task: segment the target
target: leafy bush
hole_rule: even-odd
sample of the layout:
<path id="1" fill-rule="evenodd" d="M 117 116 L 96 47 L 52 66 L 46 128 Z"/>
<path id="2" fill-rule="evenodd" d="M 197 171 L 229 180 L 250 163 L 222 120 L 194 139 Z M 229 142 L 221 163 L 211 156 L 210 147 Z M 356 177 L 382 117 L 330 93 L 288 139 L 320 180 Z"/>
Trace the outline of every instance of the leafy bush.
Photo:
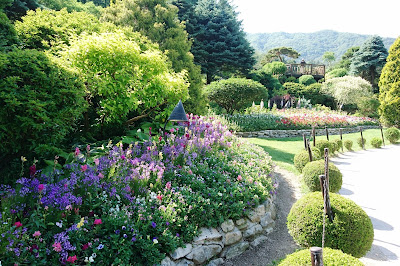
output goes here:
<path id="1" fill-rule="evenodd" d="M 375 148 L 379 148 L 381 147 L 383 143 L 381 138 L 375 137 L 371 139 L 371 145 Z"/>
<path id="2" fill-rule="evenodd" d="M 57 10 L 61 10 L 65 8 L 68 12 L 83 12 L 95 15 L 95 16 L 99 17 L 101 13 L 102 9 L 101 7 L 97 6 L 92 2 L 94 1 L 88 1 L 82 2 L 75 0 L 38 0 L 38 4 L 39 3 L 50 9 Z"/>
<path id="3" fill-rule="evenodd" d="M 364 264 L 356 258 L 355 258 L 348 254 L 342 252 L 342 251 L 329 248 L 323 248 L 323 262 L 325 266 L 349 265 L 356 266 L 363 266 Z M 278 264 L 278 266 L 307 266 L 311 264 L 310 257 L 310 253 L 309 249 L 305 249 L 293 253 L 289 255 Z"/>
<path id="4" fill-rule="evenodd" d="M 319 149 L 321 156 L 325 155 L 324 154 L 324 149 L 327 148 L 329 149 L 329 153 L 332 154 L 334 153 L 335 149 L 332 142 L 330 142 L 327 140 L 318 140 L 317 142 L 316 140 L 316 145 L 315 147 Z"/>
<path id="5" fill-rule="evenodd" d="M 379 118 L 378 111 L 380 104 L 379 100 L 377 99 L 376 95 L 371 96 L 373 97 L 361 97 L 357 102 L 357 109 L 358 107 L 357 115 L 374 118 Z"/>
<path id="6" fill-rule="evenodd" d="M 398 67 L 400 62 L 400 38 L 397 38 L 390 48 L 386 63 L 382 70 L 379 82 L 379 91 L 380 89 L 379 100 L 381 104 L 379 112 L 383 121 L 390 126 L 395 126 L 400 127 L 400 68 Z"/>
<path id="7" fill-rule="evenodd" d="M 357 143 L 359 147 L 364 148 L 366 144 L 367 143 L 365 138 L 363 138 L 359 137 L 358 139 L 357 137 Z"/>
<path id="8" fill-rule="evenodd" d="M 364 256 L 371 247 L 373 242 L 374 232 L 372 222 L 364 210 L 352 201 L 335 193 L 330 193 L 331 206 L 334 216 L 332 223 L 327 217 L 326 221 L 325 242 L 325 247 L 339 249 L 344 252 L 358 258 Z M 304 247 L 321 246 L 322 242 L 323 216 L 324 209 L 323 206 L 323 200 L 321 192 L 316 192 L 307 194 L 297 201 L 292 207 L 287 219 L 287 225 L 290 234 L 293 238 L 300 246 Z"/>
<path id="9" fill-rule="evenodd" d="M 260 83 L 249 79 L 237 78 L 230 78 L 230 79 L 213 82 L 206 86 L 205 93 L 210 100 L 215 102 L 224 108 L 228 112 L 226 113 L 232 114 L 235 110 L 238 111 L 250 106 L 253 101 L 258 101 L 261 99 L 268 99 L 268 92 L 266 88 Z"/>
<path id="10" fill-rule="evenodd" d="M 340 151 L 343 147 L 343 141 L 339 139 L 336 139 L 332 142 L 336 144 L 335 145 L 336 151 Z"/>
<path id="11" fill-rule="evenodd" d="M 316 81 L 312 75 L 301 75 L 303 76 L 299 77 L 299 83 L 304 85 L 306 86 L 316 83 Z"/>
<path id="12" fill-rule="evenodd" d="M 385 138 L 391 143 L 396 143 L 400 138 L 400 130 L 394 127 L 390 128 L 388 128 L 385 132 Z"/>
<path id="13" fill-rule="evenodd" d="M 345 148 L 349 151 L 350 151 L 352 150 L 353 142 L 352 140 L 345 140 L 343 143 Z"/>
<path id="14" fill-rule="evenodd" d="M 304 167 L 309 161 L 309 155 L 308 151 L 301 151 L 301 152 L 295 155 L 294 158 L 294 165 L 299 172 L 301 173 Z M 320 151 L 316 147 L 312 147 L 312 151 L 313 161 L 321 159 Z"/>
<path id="15" fill-rule="evenodd" d="M 338 77 L 342 77 L 347 75 L 348 72 L 347 69 L 343 68 L 339 68 L 335 69 L 331 71 L 329 71 L 326 75 L 326 80 Z"/>
<path id="16" fill-rule="evenodd" d="M 325 164 L 324 160 L 317 160 L 319 161 L 314 161 L 306 164 L 302 171 L 303 179 L 302 179 L 310 191 L 321 191 L 320 181 L 319 176 L 324 174 L 325 170 Z M 341 189 L 342 183 L 342 175 L 340 171 L 333 163 L 328 163 L 329 175 L 329 188 L 330 192 L 337 193 Z"/>
<path id="17" fill-rule="evenodd" d="M 16 173 L 10 172 L 8 167 L 22 156 L 32 160 L 34 156 L 37 160 L 42 157 L 49 158 L 49 154 L 39 154 L 42 152 L 47 151 L 54 156 L 55 148 L 59 147 L 67 134 L 74 129 L 76 121 L 87 107 L 84 99 L 85 89 L 83 83 L 79 81 L 77 75 L 65 69 L 52 58 L 41 52 L 34 50 L 15 50 L 0 57 L 0 148 L 1 152 L 0 159 L 3 178 L 6 172 L 8 176 Z"/>
<path id="18" fill-rule="evenodd" d="M 8 51 L 12 49 L 18 42 L 18 40 L 16 32 L 12 23 L 4 13 L 3 13 L 0 8 L 0 52 L 4 51 Z"/>
<path id="19" fill-rule="evenodd" d="M 85 153 L 76 148 L 70 163 L 48 175 L 31 170 L 31 178 L 21 178 L 15 188 L 0 186 L 1 207 L 0 214 L 0 259 L 4 265 L 22 264 L 27 261 L 48 265 L 68 264 L 68 260 L 77 259 L 76 264 L 83 265 L 86 257 L 94 263 L 104 265 L 158 265 L 165 255 L 191 241 L 201 227 L 215 227 L 227 219 L 237 220 L 246 215 L 255 207 L 275 193 L 271 178 L 271 159 L 264 150 L 232 135 L 219 121 L 202 117 L 190 116 L 187 131 L 171 129 L 168 133 L 166 142 L 157 136 L 144 142 L 132 144 L 125 148 L 121 145 L 109 145 L 99 157 L 88 146 Z"/>

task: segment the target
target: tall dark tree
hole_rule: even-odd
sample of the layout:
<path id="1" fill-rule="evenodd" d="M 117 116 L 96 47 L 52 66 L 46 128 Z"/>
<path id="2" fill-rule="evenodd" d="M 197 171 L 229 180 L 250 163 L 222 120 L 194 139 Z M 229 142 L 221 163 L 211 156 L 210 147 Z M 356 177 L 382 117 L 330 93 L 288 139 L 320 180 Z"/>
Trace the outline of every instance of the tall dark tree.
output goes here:
<path id="1" fill-rule="evenodd" d="M 354 53 L 351 63 L 350 68 L 350 74 L 354 75 L 359 76 L 369 81 L 373 86 L 376 92 L 377 90 L 377 83 L 376 79 L 378 79 L 382 69 L 386 62 L 386 59 L 388 55 L 388 52 L 384 45 L 381 37 L 377 36 L 373 36 L 364 43 L 357 52 Z"/>
<path id="2" fill-rule="evenodd" d="M 351 61 L 354 55 L 360 48 L 359 46 L 353 46 L 355 47 L 350 47 L 343 55 L 341 58 L 341 60 L 338 64 L 337 68 L 343 68 L 347 70 L 349 70 L 350 69 Z"/>
<path id="3" fill-rule="evenodd" d="M 185 104 L 186 111 L 201 114 L 205 112 L 206 106 L 206 99 L 202 92 L 203 83 L 201 75 L 200 68 L 193 63 L 193 56 L 190 51 L 191 45 L 184 24 L 178 18 L 178 9 L 176 6 L 169 4 L 167 0 L 125 0 L 123 1 L 117 1 L 104 10 L 103 20 L 111 22 L 117 25 L 132 27 L 134 31 L 137 31 L 146 36 L 154 42 L 158 43 L 161 50 L 166 52 L 172 64 L 174 71 L 179 72 L 183 70 L 187 71 L 190 84 L 189 91 L 190 98 Z"/>
<path id="4" fill-rule="evenodd" d="M 3 3 L 7 3 L 4 9 L 4 10 L 6 14 L 10 20 L 18 20 L 23 16 L 25 15 L 28 10 L 34 10 L 40 6 L 36 0 L 1 0 L 0 5 Z"/>
<path id="5" fill-rule="evenodd" d="M 254 50 L 246 39 L 241 23 L 237 18 L 237 14 L 234 9 L 227 0 L 199 0 L 194 9 L 189 6 L 197 1 L 179 1 L 181 5 L 184 2 L 187 13 L 185 14 L 181 8 L 180 18 L 186 21 L 187 29 L 190 36 L 193 40 L 192 52 L 196 63 L 200 65 L 203 73 L 207 75 L 207 83 L 209 83 L 217 76 L 227 77 L 235 73 L 247 73 L 255 63 L 254 54 Z"/>

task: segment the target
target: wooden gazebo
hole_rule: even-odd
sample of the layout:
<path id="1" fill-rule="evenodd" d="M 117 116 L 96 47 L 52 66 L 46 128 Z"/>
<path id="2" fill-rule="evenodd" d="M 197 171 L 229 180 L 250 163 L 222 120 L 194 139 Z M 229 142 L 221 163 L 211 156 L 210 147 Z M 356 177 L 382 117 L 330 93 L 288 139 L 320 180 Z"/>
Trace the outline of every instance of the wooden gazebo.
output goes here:
<path id="1" fill-rule="evenodd" d="M 300 64 L 286 64 L 287 69 L 285 73 L 286 76 L 292 76 L 297 78 L 303 75 L 311 75 L 317 80 L 321 79 L 325 77 L 325 65 L 309 64 L 307 64 L 303 59 Z"/>

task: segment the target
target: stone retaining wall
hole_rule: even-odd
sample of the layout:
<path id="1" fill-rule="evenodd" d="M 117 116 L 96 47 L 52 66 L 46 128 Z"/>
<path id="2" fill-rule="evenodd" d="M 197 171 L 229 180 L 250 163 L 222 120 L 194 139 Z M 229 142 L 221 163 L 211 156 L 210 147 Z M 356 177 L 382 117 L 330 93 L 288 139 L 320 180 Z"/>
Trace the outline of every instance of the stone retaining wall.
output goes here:
<path id="1" fill-rule="evenodd" d="M 303 136 L 304 133 L 307 137 L 311 135 L 311 129 L 304 129 L 300 130 L 266 130 L 254 132 L 236 132 L 235 135 L 243 137 L 252 137 L 279 138 L 296 137 Z M 361 127 L 353 127 L 351 128 L 342 128 L 342 133 L 345 134 L 359 132 Z M 339 135 L 339 128 L 328 128 L 329 135 Z M 316 129 L 316 135 L 318 136 L 327 134 L 326 133 L 325 129 Z M 363 130 L 370 129 L 376 129 L 380 126 L 362 126 Z"/>
<path id="2" fill-rule="evenodd" d="M 185 248 L 179 248 L 169 255 L 161 262 L 161 266 L 177 266 L 200 265 L 216 266 L 222 264 L 224 260 L 234 257 L 242 253 L 251 246 L 255 247 L 267 239 L 266 235 L 272 232 L 275 225 L 276 211 L 274 203 L 275 196 L 263 203 L 256 208 L 244 218 L 240 219 L 236 221 L 228 220 L 223 223 L 217 228 L 201 228 L 201 234 L 193 239 L 193 243 L 187 244 Z"/>

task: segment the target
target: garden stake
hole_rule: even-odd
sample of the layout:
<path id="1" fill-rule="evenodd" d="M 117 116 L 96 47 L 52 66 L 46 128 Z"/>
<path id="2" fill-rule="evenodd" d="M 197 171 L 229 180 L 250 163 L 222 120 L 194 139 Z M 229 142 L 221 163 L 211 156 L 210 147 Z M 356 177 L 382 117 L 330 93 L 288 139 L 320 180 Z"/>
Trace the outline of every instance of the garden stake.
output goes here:
<path id="1" fill-rule="evenodd" d="M 328 186 L 329 188 L 329 150 L 328 148 L 324 148 L 324 155 L 325 169 L 324 174 L 326 178 Z"/>
<path id="2" fill-rule="evenodd" d="M 313 161 L 312 154 L 310 146 L 310 143 L 308 139 L 307 140 L 306 144 L 309 156 L 309 161 L 312 162 Z"/>
<path id="3" fill-rule="evenodd" d="M 362 149 L 366 149 L 364 147 L 364 142 L 362 130 L 362 127 L 360 127 L 361 138 L 362 148 Z"/>
<path id="4" fill-rule="evenodd" d="M 303 138 L 304 146 L 305 150 L 307 150 L 307 143 L 305 134 L 303 134 Z"/>
<path id="5" fill-rule="evenodd" d="M 325 125 L 326 136 L 328 141 L 329 141 L 329 136 L 328 129 Z"/>
<path id="6" fill-rule="evenodd" d="M 343 143 L 342 132 L 342 128 L 339 129 L 340 137 L 341 142 L 342 140 L 342 144 L 341 149 L 343 153 Z"/>
<path id="7" fill-rule="evenodd" d="M 324 175 L 320 175 L 319 177 L 320 179 L 320 183 L 322 190 L 323 199 L 324 203 L 324 216 L 327 215 L 328 215 L 329 220 L 332 222 L 334 217 L 332 211 L 330 202 L 329 191 L 329 186 L 326 178 Z M 324 233 L 323 235 L 323 244 L 324 242 Z"/>
<path id="8" fill-rule="evenodd" d="M 312 247 L 310 248 L 311 258 L 311 262 L 312 266 L 323 266 L 323 249 L 319 247 Z"/>
<path id="9" fill-rule="evenodd" d="M 381 124 L 380 125 L 381 134 L 383 143 L 384 147 L 385 145 L 385 144 L 383 132 L 383 128 Z"/>
<path id="10" fill-rule="evenodd" d="M 313 126 L 312 129 L 313 145 L 315 148 L 316 145 L 315 130 L 315 126 Z"/>

